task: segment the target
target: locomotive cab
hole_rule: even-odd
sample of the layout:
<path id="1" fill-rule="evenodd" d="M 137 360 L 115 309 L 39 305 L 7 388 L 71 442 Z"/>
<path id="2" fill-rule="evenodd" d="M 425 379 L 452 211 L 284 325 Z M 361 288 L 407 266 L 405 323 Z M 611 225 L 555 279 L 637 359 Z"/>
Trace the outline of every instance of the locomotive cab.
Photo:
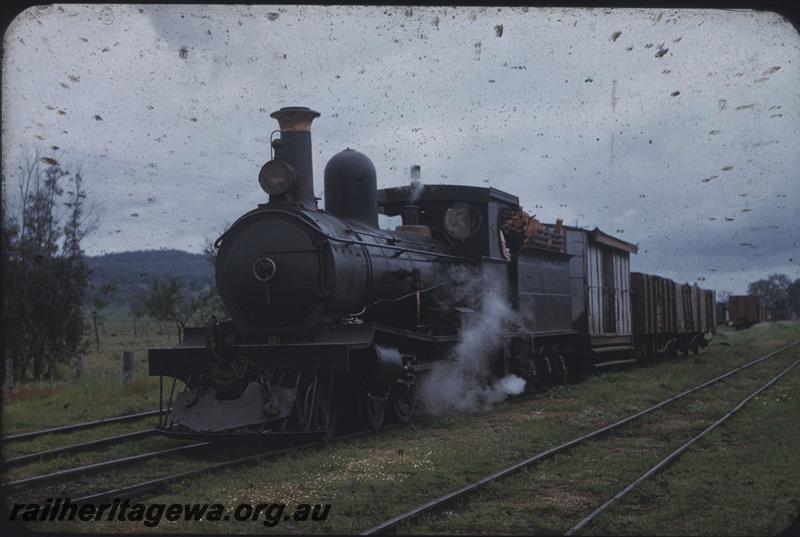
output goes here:
<path id="1" fill-rule="evenodd" d="M 401 215 L 403 219 L 403 225 L 397 228 L 400 233 L 429 233 L 424 228 L 428 228 L 430 234 L 450 244 L 469 260 L 475 262 L 488 260 L 503 263 L 509 260 L 504 251 L 499 236 L 500 215 L 503 208 L 513 209 L 519 206 L 519 198 L 493 188 L 447 185 L 425 185 L 418 188 L 411 186 L 387 188 L 378 191 L 378 211 L 388 217 Z"/>

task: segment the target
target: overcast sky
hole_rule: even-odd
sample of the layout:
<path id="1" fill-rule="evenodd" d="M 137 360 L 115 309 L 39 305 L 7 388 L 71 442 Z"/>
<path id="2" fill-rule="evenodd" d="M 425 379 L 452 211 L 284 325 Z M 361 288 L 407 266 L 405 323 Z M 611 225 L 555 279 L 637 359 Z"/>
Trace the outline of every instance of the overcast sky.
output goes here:
<path id="1" fill-rule="evenodd" d="M 376 164 L 380 187 L 406 184 L 410 164 L 421 164 L 423 182 L 491 186 L 518 195 L 523 206 L 545 222 L 562 216 L 567 223 L 599 228 L 640 246 L 631 268 L 728 291 L 743 292 L 748 282 L 776 271 L 800 278 L 800 234 L 797 223 L 800 200 L 800 37 L 788 21 L 775 14 L 744 11 L 457 8 L 55 5 L 28 9 L 11 24 L 4 38 L 3 87 L 3 195 L 14 198 L 15 169 L 27 153 L 53 157 L 53 145 L 64 165 L 82 168 L 90 198 L 100 206 L 101 228 L 84 241 L 87 254 L 166 247 L 197 252 L 238 216 L 266 199 L 257 182 L 258 171 L 269 156 L 268 139 L 277 124 L 268 114 L 282 106 L 307 105 L 323 114 L 313 125 L 315 189 L 321 197 L 324 163 L 346 146 L 365 152 Z"/>

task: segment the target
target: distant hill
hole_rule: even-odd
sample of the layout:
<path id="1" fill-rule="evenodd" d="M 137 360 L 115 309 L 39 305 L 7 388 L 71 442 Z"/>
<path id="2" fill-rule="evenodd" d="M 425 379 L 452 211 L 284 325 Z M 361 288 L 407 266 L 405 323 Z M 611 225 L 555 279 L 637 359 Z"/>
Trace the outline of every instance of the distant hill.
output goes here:
<path id="1" fill-rule="evenodd" d="M 131 304 L 137 296 L 147 291 L 151 281 L 158 279 L 164 279 L 170 276 L 178 276 L 183 280 L 185 288 L 191 291 L 198 291 L 214 284 L 214 273 L 213 268 L 204 255 L 191 253 L 179 250 L 146 250 L 112 253 L 99 256 L 87 256 L 86 260 L 89 270 L 89 283 L 99 286 L 107 282 L 115 282 L 117 289 L 112 298 L 113 304 L 127 306 Z"/>

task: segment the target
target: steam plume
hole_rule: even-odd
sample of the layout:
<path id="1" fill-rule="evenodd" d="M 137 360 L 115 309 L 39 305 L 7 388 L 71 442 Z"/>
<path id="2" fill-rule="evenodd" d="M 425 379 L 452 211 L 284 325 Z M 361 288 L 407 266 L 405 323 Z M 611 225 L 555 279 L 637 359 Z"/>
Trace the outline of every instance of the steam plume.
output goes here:
<path id="1" fill-rule="evenodd" d="M 410 175 L 411 179 L 410 186 L 411 190 L 410 194 L 409 203 L 413 204 L 419 197 L 422 193 L 424 189 L 424 185 L 421 181 L 421 167 L 418 165 L 413 165 L 410 169 Z"/>
<path id="2" fill-rule="evenodd" d="M 437 363 L 420 386 L 420 396 L 432 414 L 449 414 L 467 411 L 488 409 L 493 404 L 503 400 L 510 395 L 520 394 L 524 390 L 525 380 L 515 375 L 509 375 L 497 380 L 493 380 L 490 368 L 492 356 L 502 348 L 504 335 L 509 325 L 517 321 L 516 315 L 504 300 L 499 289 L 485 288 L 471 295 L 478 298 L 477 310 L 464 323 L 459 334 L 459 340 L 454 349 L 452 359 Z M 467 271 L 461 270 L 456 274 L 451 275 L 456 284 L 453 288 L 455 293 L 469 295 L 483 279 Z"/>

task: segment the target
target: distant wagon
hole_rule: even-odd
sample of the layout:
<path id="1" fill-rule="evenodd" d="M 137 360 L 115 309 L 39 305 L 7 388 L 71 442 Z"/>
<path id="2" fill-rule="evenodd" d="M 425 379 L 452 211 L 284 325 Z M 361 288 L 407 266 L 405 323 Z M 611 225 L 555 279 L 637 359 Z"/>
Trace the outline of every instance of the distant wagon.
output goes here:
<path id="1" fill-rule="evenodd" d="M 686 284 L 680 284 L 664 277 L 634 272 L 631 276 L 632 299 L 634 326 L 634 333 L 641 358 L 661 354 L 673 356 L 679 351 L 686 355 L 690 351 L 697 353 L 701 348 L 706 346 L 716 326 L 715 292 Z"/>
<path id="2" fill-rule="evenodd" d="M 759 297 L 755 295 L 731 295 L 728 300 L 728 309 L 729 319 L 728 324 L 735 329 L 743 329 L 751 326 L 766 319 L 765 310 L 760 301 Z"/>

